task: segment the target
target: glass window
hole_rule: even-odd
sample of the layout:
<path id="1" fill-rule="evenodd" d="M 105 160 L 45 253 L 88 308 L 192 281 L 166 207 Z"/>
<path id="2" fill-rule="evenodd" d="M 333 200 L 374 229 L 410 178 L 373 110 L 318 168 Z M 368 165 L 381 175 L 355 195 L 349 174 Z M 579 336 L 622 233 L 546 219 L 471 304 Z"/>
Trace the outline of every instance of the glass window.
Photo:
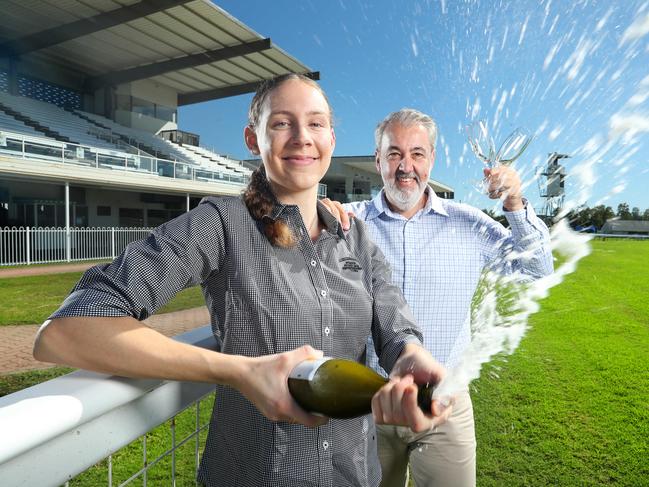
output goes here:
<path id="1" fill-rule="evenodd" d="M 158 226 L 164 223 L 170 219 L 168 210 L 158 209 L 147 209 L 147 226 L 151 227 Z"/>
<path id="2" fill-rule="evenodd" d="M 36 203 L 36 216 L 37 220 L 36 225 L 38 227 L 52 227 L 56 226 L 55 217 L 55 205 L 51 204 L 42 204 Z"/>
<path id="3" fill-rule="evenodd" d="M 74 217 L 72 225 L 78 227 L 88 227 L 88 207 L 84 205 L 74 205 Z"/>
<path id="4" fill-rule="evenodd" d="M 116 108 L 119 110 L 127 111 L 131 111 L 131 96 L 129 95 L 121 94 L 117 94 L 116 97 Z"/>
<path id="5" fill-rule="evenodd" d="M 176 109 L 171 107 L 167 107 L 162 105 L 155 105 L 155 117 L 158 119 L 168 121 L 175 122 L 176 118 Z"/>
<path id="6" fill-rule="evenodd" d="M 151 117 L 155 117 L 155 104 L 149 101 L 134 97 L 132 97 L 132 112 L 136 113 Z"/>
<path id="7" fill-rule="evenodd" d="M 144 210 L 137 208 L 119 208 L 119 227 L 144 227 Z"/>

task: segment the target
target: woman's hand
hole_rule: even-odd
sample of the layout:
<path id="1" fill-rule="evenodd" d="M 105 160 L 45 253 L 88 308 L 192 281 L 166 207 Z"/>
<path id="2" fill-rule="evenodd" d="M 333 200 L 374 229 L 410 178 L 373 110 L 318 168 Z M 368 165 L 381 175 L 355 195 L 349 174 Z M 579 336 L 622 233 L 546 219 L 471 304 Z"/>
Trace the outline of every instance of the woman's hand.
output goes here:
<path id="1" fill-rule="evenodd" d="M 323 356 L 322 352 L 313 348 L 309 344 L 291 351 L 272 355 L 256 357 L 241 357 L 244 361 L 244 365 L 233 386 L 239 390 L 247 399 L 251 401 L 264 416 L 273 421 L 282 421 L 302 424 L 309 427 L 316 427 L 324 424 L 329 420 L 323 417 L 307 413 L 294 400 L 288 388 L 288 377 L 293 368 L 302 361 Z"/>

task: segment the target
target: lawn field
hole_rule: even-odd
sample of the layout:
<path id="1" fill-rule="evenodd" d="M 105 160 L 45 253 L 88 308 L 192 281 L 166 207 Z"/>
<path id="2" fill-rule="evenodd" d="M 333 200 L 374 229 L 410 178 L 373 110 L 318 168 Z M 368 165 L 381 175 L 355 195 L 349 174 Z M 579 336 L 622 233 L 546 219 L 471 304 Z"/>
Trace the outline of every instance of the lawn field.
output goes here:
<path id="1" fill-rule="evenodd" d="M 480 378 L 472 384 L 478 445 L 477 486 L 649 486 L 649 242 L 617 240 L 593 240 L 591 254 L 580 262 L 576 271 L 555 287 L 541 304 L 541 311 L 531 317 L 529 330 L 513 355 L 498 358 L 484 368 Z M 113 457 L 120 479 L 127 477 L 141 467 L 141 446 L 137 443 Z M 45 379 L 33 373 L 0 378 L 0 395 Z M 149 433 L 148 448 L 160 452 L 169 447 L 169 426 Z M 105 481 L 105 468 L 96 467 L 70 484 L 89 486 Z M 193 459 L 190 451 L 184 461 L 191 473 L 183 472 L 183 479 L 178 485 L 192 485 Z M 188 412 L 189 417 L 178 421 L 191 423 L 194 413 Z M 164 480 L 167 471 L 153 477 Z"/>
<path id="2" fill-rule="evenodd" d="M 593 240 L 591 254 L 581 261 L 576 272 L 570 275 L 543 300 L 540 312 L 530 318 L 530 329 L 514 354 L 496 361 L 484 369 L 480 379 L 472 384 L 478 445 L 478 486 L 599 485 L 649 486 L 649 242 L 618 240 Z"/>
<path id="3" fill-rule="evenodd" d="M 48 275 L 5 278 L 0 279 L 0 296 L 2 296 L 2 306 L 0 306 L 0 326 L 7 325 L 40 324 L 52 314 L 60 305 L 83 274 L 81 271 L 72 273 L 52 274 Z M 199 286 L 183 290 L 179 293 L 166 305 L 157 312 L 162 313 L 203 306 L 205 303 Z"/>

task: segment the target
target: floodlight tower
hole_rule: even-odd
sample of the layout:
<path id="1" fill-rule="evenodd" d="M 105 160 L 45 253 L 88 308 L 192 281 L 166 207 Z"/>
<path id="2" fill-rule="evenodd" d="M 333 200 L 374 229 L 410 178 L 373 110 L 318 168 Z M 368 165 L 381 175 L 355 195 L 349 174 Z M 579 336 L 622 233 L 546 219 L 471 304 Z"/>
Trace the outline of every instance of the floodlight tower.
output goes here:
<path id="1" fill-rule="evenodd" d="M 542 215 L 548 218 L 554 217 L 562 208 L 565 196 L 564 181 L 565 183 L 565 169 L 563 165 L 559 164 L 559 160 L 570 157 L 569 155 L 553 152 L 548 155 L 548 160 L 545 167 L 541 168 L 540 176 L 546 180 L 538 179 L 540 196 L 545 199 L 545 203 L 543 207 Z"/>

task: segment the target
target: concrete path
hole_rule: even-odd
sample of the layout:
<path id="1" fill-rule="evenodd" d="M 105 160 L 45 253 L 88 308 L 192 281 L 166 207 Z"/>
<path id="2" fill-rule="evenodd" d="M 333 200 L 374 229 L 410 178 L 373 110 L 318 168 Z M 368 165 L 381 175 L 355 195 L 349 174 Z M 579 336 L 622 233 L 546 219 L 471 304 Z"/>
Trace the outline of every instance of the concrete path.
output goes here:
<path id="1" fill-rule="evenodd" d="M 82 272 L 95 265 L 96 265 L 96 262 L 90 263 L 84 262 L 80 263 L 73 263 L 57 265 L 26 266 L 22 267 L 8 268 L 6 269 L 0 268 L 0 278 L 5 278 L 25 276 L 43 275 L 52 274 L 72 272 Z"/>
<path id="2" fill-rule="evenodd" d="M 32 355 L 32 347 L 39 325 L 12 325 L 7 326 L 0 326 L 0 376 L 12 373 L 51 367 L 53 364 L 36 361 Z M 167 336 L 174 336 L 197 327 L 208 325 L 211 319 L 205 306 L 187 310 L 155 315 L 143 322 Z"/>
<path id="3" fill-rule="evenodd" d="M 37 361 L 32 357 L 32 348 L 35 336 L 40 325 L 17 325 L 13 326 L 0 326 L 0 375 L 50 367 L 54 365 Z M 155 315 L 143 322 L 167 336 L 173 336 L 210 323 L 208 309 L 204 306 L 187 310 Z M 8 269 L 0 269 L 0 279 L 23 276 L 85 271 L 96 263 L 72 263 L 68 264 L 41 266 L 30 266 Z"/>

